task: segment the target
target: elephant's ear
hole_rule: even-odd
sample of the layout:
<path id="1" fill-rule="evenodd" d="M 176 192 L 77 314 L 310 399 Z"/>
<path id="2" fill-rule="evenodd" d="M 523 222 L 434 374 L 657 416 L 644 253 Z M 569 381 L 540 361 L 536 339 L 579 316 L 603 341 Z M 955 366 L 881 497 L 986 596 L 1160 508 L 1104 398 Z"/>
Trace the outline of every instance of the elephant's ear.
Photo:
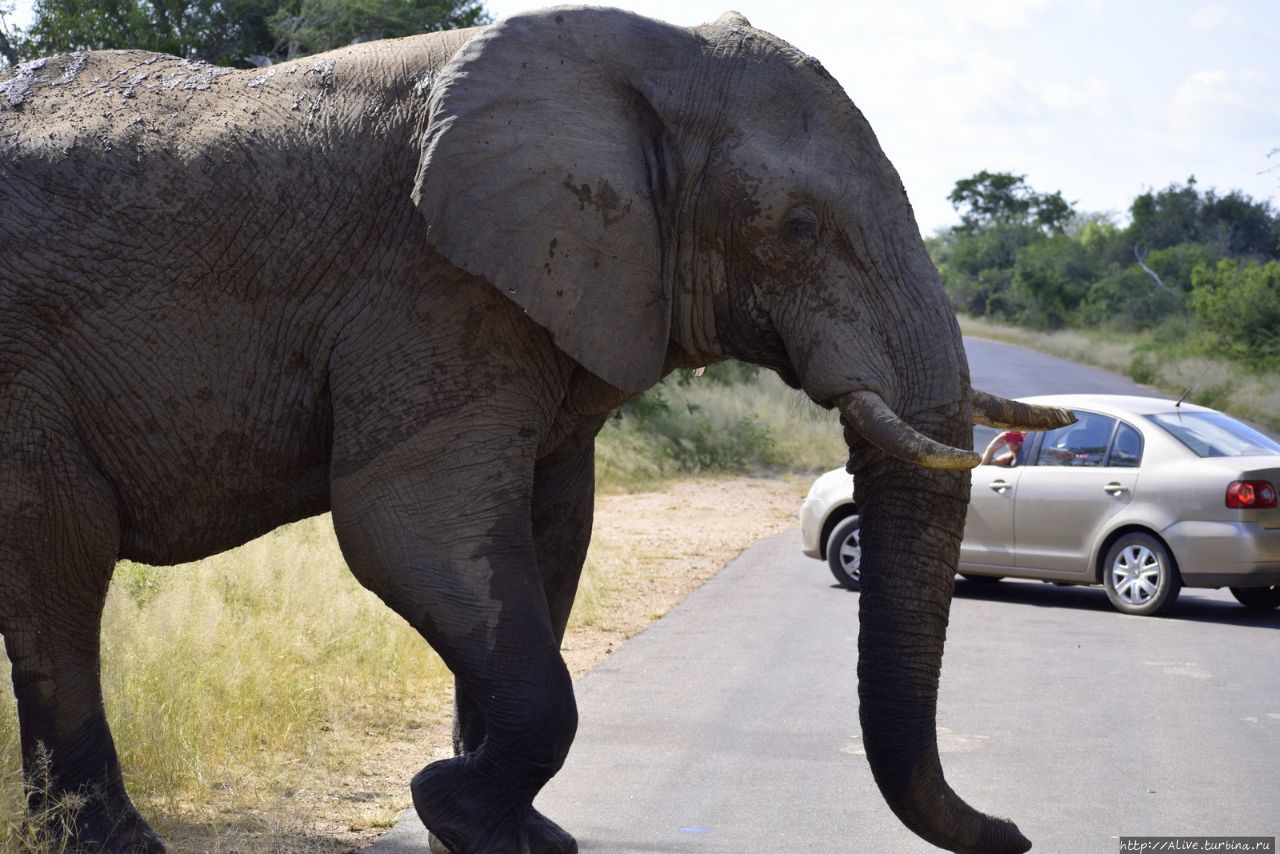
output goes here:
<path id="1" fill-rule="evenodd" d="M 413 200 L 426 219 L 431 243 L 452 263 L 491 282 L 552 334 L 558 346 L 591 372 L 627 393 L 646 389 L 660 378 L 670 330 L 670 289 L 664 274 L 664 189 L 672 182 L 670 156 L 664 153 L 662 120 L 628 75 L 652 57 L 658 66 L 671 64 L 670 43 L 691 40 L 691 33 L 617 10 L 560 8 L 510 18 L 475 35 L 434 80 Z"/>

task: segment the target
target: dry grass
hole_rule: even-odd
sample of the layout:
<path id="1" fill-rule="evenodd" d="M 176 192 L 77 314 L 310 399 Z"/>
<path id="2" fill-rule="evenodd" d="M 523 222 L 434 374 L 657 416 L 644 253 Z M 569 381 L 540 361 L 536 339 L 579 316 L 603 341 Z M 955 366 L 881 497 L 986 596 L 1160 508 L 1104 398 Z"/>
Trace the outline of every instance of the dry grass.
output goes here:
<path id="1" fill-rule="evenodd" d="M 190 565 L 160 569 L 124 562 L 118 566 L 103 621 L 103 680 L 106 706 L 134 802 L 180 850 L 222 850 L 243 832 L 285 838 L 302 834 L 328 806 L 316 790 L 341 792 L 340 777 L 366 754 L 371 743 L 431 724 L 445 713 L 451 682 L 446 669 L 419 636 L 347 573 L 326 516 L 287 526 L 234 551 Z M 21 795 L 14 703 L 6 679 L 0 704 L 0 767 L 11 770 L 0 786 L 0 814 L 10 818 L 2 832 L 8 850 L 32 850 L 20 831 Z"/>
<path id="2" fill-rule="evenodd" d="M 961 316 L 961 328 L 965 334 L 1015 344 L 1077 362 L 1094 365 L 1126 376 L 1176 397 L 1194 385 L 1189 400 L 1214 407 L 1273 430 L 1280 431 L 1280 374 L 1248 374 L 1228 360 L 1195 355 L 1176 355 L 1160 349 L 1149 336 L 1138 333 L 1120 340 L 1103 333 L 1088 333 L 1077 330 L 1039 331 L 1001 325 L 989 321 Z"/>
<path id="3" fill-rule="evenodd" d="M 448 727 L 453 681 L 439 660 L 407 625 L 352 579 L 341 558 L 327 516 L 280 529 L 235 551 L 187 566 L 159 569 L 128 563 L 119 565 L 105 614 L 103 675 L 108 714 L 135 802 L 175 851 L 254 852 L 339 852 L 361 847 L 389 827 L 408 804 L 407 780 L 423 763 L 449 753 Z M 791 525 L 805 482 L 707 480 L 672 484 L 660 492 L 602 497 L 597 503 L 596 529 L 564 653 L 575 676 L 590 668 L 680 600 L 755 538 Z M 0 683 L 0 838 L 0 850 L 14 854 L 63 854 L 60 845 L 33 839 L 22 826 L 23 797 L 13 697 L 7 678 Z"/>

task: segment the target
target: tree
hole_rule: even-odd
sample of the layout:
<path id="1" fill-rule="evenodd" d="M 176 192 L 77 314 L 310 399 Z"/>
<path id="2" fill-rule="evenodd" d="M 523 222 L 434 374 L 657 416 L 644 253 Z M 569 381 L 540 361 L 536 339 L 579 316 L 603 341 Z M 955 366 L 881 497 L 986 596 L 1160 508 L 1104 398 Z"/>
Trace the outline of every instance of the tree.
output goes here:
<path id="1" fill-rule="evenodd" d="M 1211 247 L 1219 256 L 1265 260 L 1280 258 L 1280 218 L 1267 202 L 1256 201 L 1237 190 L 1221 196 L 1211 189 L 1202 194 L 1193 175 L 1184 185 L 1172 184 L 1160 191 L 1148 191 L 1135 198 L 1130 209 L 1132 221 L 1129 231 L 1132 244 L 1142 251 L 1159 249 L 1187 243 L 1200 243 Z"/>
<path id="2" fill-rule="evenodd" d="M 983 170 L 970 177 L 959 180 L 948 198 L 961 217 L 963 230 L 973 232 L 1000 224 L 1035 225 L 1048 234 L 1062 234 L 1074 213 L 1072 205 L 1063 198 L 1060 191 L 1049 194 L 1036 193 L 1025 181 L 1026 176 Z"/>
<path id="3" fill-rule="evenodd" d="M 477 25 L 490 20 L 480 0 L 37 0 L 34 21 L 16 51 L 23 58 L 76 50 L 108 48 L 140 48 L 223 65 L 246 67 L 267 64 L 360 41 Z"/>
<path id="4" fill-rule="evenodd" d="M 1022 315 L 1024 306 L 1018 303 L 1012 292 L 1013 270 L 1019 252 L 1025 247 L 1046 238 L 1043 233 L 1031 225 L 1001 223 L 978 231 L 968 231 L 962 227 L 948 230 L 926 242 L 943 283 L 955 308 L 967 313 L 1016 322 Z"/>
<path id="5" fill-rule="evenodd" d="M 1199 217 L 1202 204 L 1195 177 L 1191 175 L 1185 185 L 1172 184 L 1157 192 L 1148 191 L 1137 196 L 1130 206 L 1131 224 L 1129 230 L 1131 242 L 1146 249 L 1158 249 L 1183 243 L 1196 242 L 1199 235 Z"/>
<path id="6" fill-rule="evenodd" d="M 432 30 L 469 27 L 488 20 L 478 0 L 348 0 L 294 0 L 282 3 L 268 23 L 286 57 L 315 53 L 348 44 Z"/>
<path id="7" fill-rule="evenodd" d="M 1265 264 L 1250 262 L 1244 265 L 1224 258 L 1214 267 L 1200 266 L 1193 272 L 1193 305 L 1197 318 L 1216 335 L 1224 353 L 1253 368 L 1280 367 L 1280 338 L 1275 333 L 1280 327 L 1280 262 L 1272 261 Z"/>
<path id="8" fill-rule="evenodd" d="M 1201 211 L 1202 239 L 1227 257 L 1242 258 L 1256 258 L 1262 260 L 1280 258 L 1280 218 L 1266 201 L 1258 202 L 1236 190 L 1218 198 L 1212 190 L 1206 194 Z"/>
<path id="9" fill-rule="evenodd" d="M 20 33 L 11 30 L 6 17 L 13 13 L 13 3 L 0 2 L 0 58 L 4 59 L 9 66 L 18 65 L 19 59 L 16 44 Z"/>
<path id="10" fill-rule="evenodd" d="M 1021 322 L 1038 328 L 1061 328 L 1072 318 L 1094 278 L 1087 249 L 1081 242 L 1061 234 L 1028 245 L 1017 253 L 1014 264 L 1012 286 L 1012 295 L 1025 305 Z"/>

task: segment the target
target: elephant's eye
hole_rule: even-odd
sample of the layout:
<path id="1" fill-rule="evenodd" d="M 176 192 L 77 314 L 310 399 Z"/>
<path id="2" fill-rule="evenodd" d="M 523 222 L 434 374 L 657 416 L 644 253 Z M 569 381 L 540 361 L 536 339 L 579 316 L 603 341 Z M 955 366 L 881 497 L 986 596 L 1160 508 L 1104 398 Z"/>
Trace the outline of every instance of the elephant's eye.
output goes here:
<path id="1" fill-rule="evenodd" d="M 798 205 L 788 212 L 785 222 L 785 231 L 791 238 L 816 243 L 818 242 L 818 217 L 813 208 L 807 205 Z"/>

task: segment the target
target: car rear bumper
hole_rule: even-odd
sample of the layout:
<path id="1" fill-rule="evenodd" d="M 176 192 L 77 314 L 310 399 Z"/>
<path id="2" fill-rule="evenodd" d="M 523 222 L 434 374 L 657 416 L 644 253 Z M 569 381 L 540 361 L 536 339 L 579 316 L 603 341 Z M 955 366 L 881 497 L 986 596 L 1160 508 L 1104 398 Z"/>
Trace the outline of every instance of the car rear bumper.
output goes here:
<path id="1" fill-rule="evenodd" d="M 1256 522 L 1222 522 L 1184 521 L 1173 524 L 1162 533 L 1177 559 L 1183 583 L 1190 587 L 1263 586 L 1280 585 L 1280 529 L 1266 529 Z"/>

